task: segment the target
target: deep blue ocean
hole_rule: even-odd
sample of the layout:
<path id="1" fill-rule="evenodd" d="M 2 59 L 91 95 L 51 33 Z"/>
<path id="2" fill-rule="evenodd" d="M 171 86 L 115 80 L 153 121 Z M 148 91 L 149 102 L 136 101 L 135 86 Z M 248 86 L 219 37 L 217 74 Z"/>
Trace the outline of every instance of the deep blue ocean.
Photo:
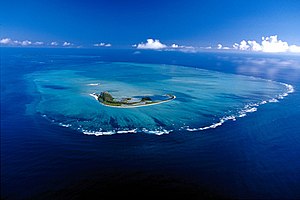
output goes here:
<path id="1" fill-rule="evenodd" d="M 187 53 L 171 51 L 148 51 L 101 49 L 67 49 L 1 48 L 1 199 L 78 199 L 94 197 L 98 199 L 105 199 L 117 197 L 207 199 L 300 199 L 300 130 L 299 126 L 300 114 L 300 56 L 280 54 L 259 54 L 224 52 Z M 162 95 L 168 93 L 176 95 L 176 100 L 158 105 L 128 109 L 104 107 L 88 94 L 107 90 L 119 97 L 146 95 Z"/>

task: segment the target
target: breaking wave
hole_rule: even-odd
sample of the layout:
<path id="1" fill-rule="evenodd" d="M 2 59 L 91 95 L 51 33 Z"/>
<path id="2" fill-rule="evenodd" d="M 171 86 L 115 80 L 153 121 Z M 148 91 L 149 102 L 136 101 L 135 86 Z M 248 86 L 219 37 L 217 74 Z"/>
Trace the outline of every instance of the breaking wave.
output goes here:
<path id="1" fill-rule="evenodd" d="M 182 126 L 179 130 L 179 131 L 183 131 L 185 130 L 191 132 L 195 132 L 204 131 L 210 129 L 214 129 L 218 127 L 223 125 L 225 122 L 230 121 L 235 121 L 239 118 L 242 118 L 247 116 L 247 114 L 252 113 L 257 111 L 259 106 L 269 103 L 276 103 L 280 100 L 286 97 L 291 93 L 295 91 L 293 86 L 285 83 L 279 83 L 286 87 L 286 92 L 278 95 L 275 97 L 268 100 L 262 100 L 261 102 L 257 103 L 251 103 L 244 106 L 245 107 L 236 113 L 237 114 L 232 115 L 224 116 L 217 122 L 207 126 L 196 128 L 192 128 L 189 126 Z M 154 130 L 152 130 L 145 128 L 124 129 L 122 130 L 118 129 L 106 131 L 101 129 L 100 127 L 100 130 L 89 130 L 85 129 L 80 126 L 80 127 L 76 128 L 77 131 L 81 132 L 86 135 L 99 136 L 105 136 L 117 134 L 131 134 L 142 133 L 159 135 L 163 135 L 168 134 L 174 131 L 175 130 L 168 130 L 161 127 Z M 43 113 L 42 117 L 46 118 L 52 122 L 55 123 L 60 126 L 68 128 L 74 126 L 71 124 L 65 124 L 61 122 L 57 123 L 53 119 L 47 118 L 49 117 L 44 114 Z"/>
<path id="2" fill-rule="evenodd" d="M 239 111 L 237 115 L 233 115 L 227 116 L 222 117 L 217 123 L 211 124 L 211 125 L 198 128 L 190 128 L 189 126 L 183 127 L 182 128 L 187 130 L 188 131 L 193 132 L 197 131 L 201 131 L 209 129 L 213 129 L 218 127 L 222 125 L 226 122 L 231 120 L 232 121 L 236 121 L 238 117 L 239 118 L 246 117 L 248 112 L 249 113 L 255 112 L 257 111 L 259 106 L 268 103 L 275 103 L 279 102 L 280 99 L 282 99 L 295 91 L 293 86 L 285 83 L 279 83 L 281 84 L 285 86 L 286 86 L 287 90 L 285 93 L 281 94 L 280 94 L 276 97 L 268 100 L 264 100 L 258 103 L 250 104 L 246 105 L 243 109 Z"/>
<path id="3" fill-rule="evenodd" d="M 181 66 L 128 63 L 100 63 L 96 65 L 88 66 L 84 69 L 80 66 L 71 70 L 57 70 L 39 71 L 26 75 L 25 79 L 36 86 L 32 88 L 34 94 L 38 94 L 36 102 L 31 105 L 35 107 L 35 112 L 40 114 L 51 122 L 59 126 L 81 132 L 86 135 L 101 136 L 119 134 L 135 134 L 139 133 L 159 135 L 164 135 L 174 132 L 195 132 L 218 128 L 228 121 L 235 121 L 257 111 L 262 104 L 277 103 L 294 91 L 293 85 L 254 77 L 217 72 Z M 142 95 L 169 94 L 176 95 L 176 100 L 157 105 L 128 109 L 114 108 L 101 105 L 92 93 L 107 91 L 120 98 L 134 97 Z"/>

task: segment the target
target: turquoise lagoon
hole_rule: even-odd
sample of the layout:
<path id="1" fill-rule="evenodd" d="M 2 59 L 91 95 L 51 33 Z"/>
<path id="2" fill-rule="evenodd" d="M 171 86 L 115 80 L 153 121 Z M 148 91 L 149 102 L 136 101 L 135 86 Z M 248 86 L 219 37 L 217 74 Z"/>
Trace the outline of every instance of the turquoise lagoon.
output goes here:
<path id="1" fill-rule="evenodd" d="M 196 68 L 172 65 L 156 64 L 148 64 L 113 62 L 96 62 L 92 64 L 65 66 L 61 69 L 35 71 L 25 76 L 32 94 L 36 94 L 36 101 L 27 106 L 28 111 L 37 112 L 51 123 L 70 128 L 89 135 L 106 135 L 126 133 L 145 133 L 161 135 L 176 131 L 187 132 L 198 132 L 217 127 L 229 120 L 234 121 L 251 113 L 257 111 L 258 107 L 267 103 L 275 103 L 282 99 L 294 90 L 292 86 L 284 83 L 247 76 L 224 73 Z M 141 96 L 157 96 L 167 94 L 174 94 L 176 99 L 165 103 L 143 107 L 127 108 L 115 108 L 102 105 L 89 94 L 107 91 L 117 98 Z"/>

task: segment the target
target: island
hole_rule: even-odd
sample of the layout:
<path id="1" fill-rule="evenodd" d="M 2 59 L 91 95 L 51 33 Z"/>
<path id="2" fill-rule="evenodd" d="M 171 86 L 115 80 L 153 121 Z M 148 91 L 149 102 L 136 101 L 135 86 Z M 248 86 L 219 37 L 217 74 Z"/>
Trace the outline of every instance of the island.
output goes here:
<path id="1" fill-rule="evenodd" d="M 95 93 L 89 94 L 92 96 L 98 101 L 102 104 L 106 106 L 122 108 L 129 108 L 145 106 L 153 105 L 167 102 L 175 99 L 176 97 L 177 96 L 171 94 L 148 96 L 138 96 L 134 97 L 118 98 L 114 98 L 109 92 L 105 91 L 106 92 L 102 92 L 99 94 Z"/>

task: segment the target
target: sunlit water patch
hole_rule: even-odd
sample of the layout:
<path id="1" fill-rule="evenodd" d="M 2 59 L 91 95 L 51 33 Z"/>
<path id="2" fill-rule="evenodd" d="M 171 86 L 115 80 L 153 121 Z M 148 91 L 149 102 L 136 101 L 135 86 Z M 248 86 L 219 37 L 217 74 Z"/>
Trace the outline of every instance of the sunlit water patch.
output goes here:
<path id="1" fill-rule="evenodd" d="M 169 65 L 126 63 L 97 63 L 92 65 L 74 67 L 70 70 L 52 70 L 38 71 L 25 77 L 29 82 L 33 81 L 35 90 L 38 94 L 38 99 L 31 107 L 38 113 L 53 123 L 76 130 L 88 135 L 105 135 L 142 132 L 152 134 L 167 134 L 173 131 L 201 131 L 217 127 L 229 120 L 235 120 L 256 111 L 260 105 L 268 103 L 277 102 L 295 90 L 291 85 L 258 78 L 217 72 L 188 67 Z M 97 101 L 89 94 L 102 92 L 107 91 L 115 97 L 120 98 L 147 96 L 158 96 L 166 94 L 176 95 L 176 99 L 165 103 L 142 107 L 128 108 L 124 109 L 104 106 Z"/>

